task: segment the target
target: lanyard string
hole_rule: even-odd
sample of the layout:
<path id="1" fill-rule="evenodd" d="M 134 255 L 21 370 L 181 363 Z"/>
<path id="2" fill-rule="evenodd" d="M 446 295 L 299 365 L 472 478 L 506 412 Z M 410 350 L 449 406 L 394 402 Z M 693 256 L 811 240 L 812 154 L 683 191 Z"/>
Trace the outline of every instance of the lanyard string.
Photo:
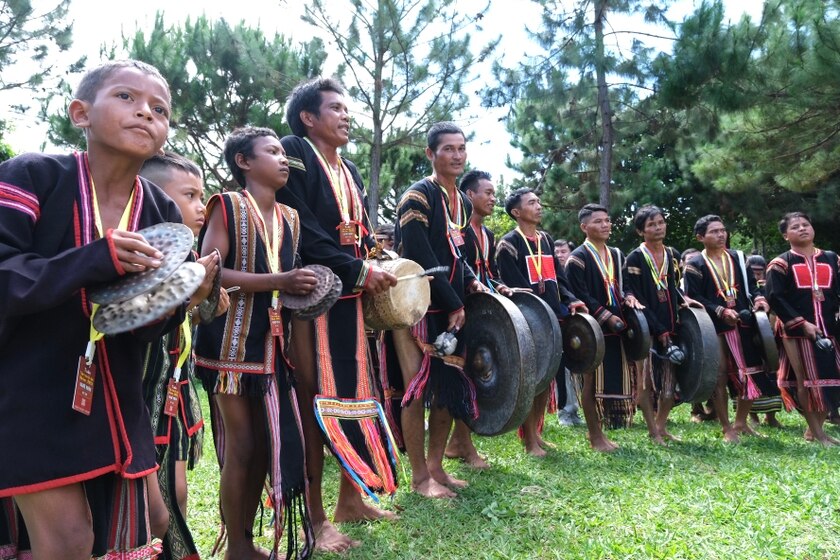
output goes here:
<path id="1" fill-rule="evenodd" d="M 489 264 L 489 239 L 483 226 L 479 224 L 479 230 L 476 232 L 474 227 L 472 226 L 475 233 L 478 245 L 478 248 L 476 260 L 476 267 L 479 272 L 484 271 L 488 285 L 493 276 Z"/>
<path id="2" fill-rule="evenodd" d="M 468 217 L 466 214 L 466 209 L 463 204 L 457 190 L 455 193 L 455 215 L 456 213 L 459 221 L 454 221 L 450 210 L 449 197 L 447 190 L 435 178 L 431 177 L 429 179 L 440 189 L 446 210 L 445 214 L 447 221 L 448 228 L 450 231 L 454 229 L 459 231 L 467 225 Z"/>
<path id="3" fill-rule="evenodd" d="M 712 270 L 712 278 L 718 293 L 726 298 L 734 298 L 736 295 L 736 291 L 734 288 L 734 280 L 733 275 L 734 265 L 728 252 L 724 252 L 721 259 L 723 271 L 719 270 L 712 259 L 708 258 L 707 251 L 703 248 L 702 255 L 709 268 Z"/>
<path id="4" fill-rule="evenodd" d="M 192 343 L 192 333 L 190 316 L 189 315 L 181 325 L 182 338 L 181 343 L 181 349 L 173 375 L 173 379 L 177 382 L 180 380 L 182 368 L 188 357 L 191 351 Z"/>
<path id="5" fill-rule="evenodd" d="M 537 248 L 537 257 L 535 266 L 539 281 L 543 281 L 542 270 L 542 251 L 539 233 L 537 233 L 536 241 L 535 241 Z M 530 256 L 534 258 L 534 254 L 532 250 L 528 239 L 518 226 L 515 229 L 524 240 Z"/>
<path id="6" fill-rule="evenodd" d="M 95 351 L 95 344 L 104 337 L 104 334 L 96 330 L 93 325 L 93 317 L 99 308 L 99 304 L 92 304 L 90 332 L 89 340 L 85 354 L 85 359 L 88 366 L 92 364 Z M 104 230 L 102 222 L 93 178 L 89 175 L 90 188 L 92 203 L 92 211 L 97 232 L 100 237 L 104 236 Z M 129 226 L 131 211 L 135 201 L 136 189 L 136 184 L 131 192 L 129 199 L 120 219 L 118 227 L 119 230 L 127 230 Z"/>
<path id="7" fill-rule="evenodd" d="M 817 251 L 815 248 L 814 252 L 810 258 L 806 256 L 802 255 L 806 265 L 808 269 L 812 287 L 812 291 L 817 292 L 819 289 L 818 280 L 816 270 L 816 261 Z"/>
<path id="8" fill-rule="evenodd" d="M 644 243 L 641 243 L 639 247 L 649 267 L 650 272 L 654 282 L 658 290 L 667 291 L 667 272 L 668 268 L 667 251 L 663 246 L 662 264 L 657 274 L 654 256 Z"/>
<path id="9" fill-rule="evenodd" d="M 274 206 L 274 218 L 270 236 L 268 229 L 261 212 L 256 202 L 250 192 L 243 190 L 243 193 L 246 199 L 251 206 L 256 218 L 261 231 L 260 232 L 266 246 L 267 259 L 270 272 L 274 274 L 280 272 L 279 257 L 279 251 L 282 241 L 282 226 L 281 228 L 282 217 L 276 204 Z M 278 303 L 279 295 L 279 290 L 272 291 L 272 308 L 276 308 Z"/>
<path id="10" fill-rule="evenodd" d="M 597 248 L 589 240 L 585 240 L 584 246 L 592 256 L 597 265 L 604 282 L 608 298 L 608 305 L 614 306 L 618 304 L 618 296 L 616 292 L 615 279 L 615 267 L 611 251 L 607 248 L 607 263 L 604 263 Z"/>

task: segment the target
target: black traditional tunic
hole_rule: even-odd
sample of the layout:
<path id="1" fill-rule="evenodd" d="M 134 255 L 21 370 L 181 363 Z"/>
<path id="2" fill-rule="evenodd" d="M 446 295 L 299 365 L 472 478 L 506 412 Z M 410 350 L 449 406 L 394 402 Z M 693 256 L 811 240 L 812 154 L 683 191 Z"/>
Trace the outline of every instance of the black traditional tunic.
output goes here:
<path id="1" fill-rule="evenodd" d="M 125 273 L 118 261 L 109 230 L 103 239 L 97 237 L 86 153 L 60 156 L 25 154 L 0 165 L 0 321 L 0 443 L 6 459 L 0 461 L 0 498 L 40 491 L 117 474 L 118 481 L 103 483 L 106 488 L 122 485 L 118 480 L 139 479 L 157 470 L 152 430 L 142 391 L 142 368 L 145 345 L 184 320 L 184 307 L 171 318 L 132 332 L 106 337 L 97 343 L 94 362 L 97 367 L 90 416 L 72 410 L 78 363 L 89 341 L 91 305 L 87 298 L 87 287 L 114 281 Z M 128 229 L 134 231 L 159 223 L 182 221 L 177 206 L 156 187 L 138 176 Z M 142 526 L 134 536 L 141 540 L 129 544 L 113 540 L 108 511 L 120 497 L 108 496 L 100 503 L 92 489 L 87 492 L 94 518 L 95 556 L 110 548 L 144 544 Z M 132 526 L 145 515 L 145 489 L 139 489 L 139 500 L 125 511 Z"/>
<path id="2" fill-rule="evenodd" d="M 484 285 L 494 289 L 493 282 L 498 281 L 499 275 L 495 258 L 496 249 L 494 233 L 482 224 L 477 232 L 471 223 L 463 229 L 465 242 L 461 249 L 465 262 L 469 265 L 476 278 Z"/>
<path id="3" fill-rule="evenodd" d="M 768 266 L 766 287 L 769 303 L 778 318 L 777 338 L 794 340 L 805 371 L 804 387 L 808 390 L 810 410 L 828 412 L 840 405 L 840 354 L 837 341 L 837 318 L 840 289 L 838 258 L 835 253 L 816 249 L 812 259 L 791 250 L 773 259 Z M 788 411 L 795 407 L 801 410 L 806 403 L 799 403 L 796 388 L 796 378 L 785 348 L 780 344 L 780 366 L 778 372 L 778 382 Z M 818 350 L 814 342 L 804 337 L 801 325 L 806 321 L 812 323 L 834 342 L 833 351 Z"/>
<path id="4" fill-rule="evenodd" d="M 623 272 L 626 295 L 632 295 L 645 307 L 643 311 L 653 338 L 652 342 L 661 354 L 664 350 L 657 338 L 664 334 L 669 334 L 673 342 L 677 344 L 677 313 L 680 295 L 678 291 L 677 275 L 680 253 L 671 247 L 664 247 L 664 254 L 653 255 L 647 246 L 642 244 L 627 256 Z M 645 364 L 647 382 L 648 371 L 655 393 L 669 398 L 673 396 L 675 381 L 671 362 L 652 353 Z M 661 269 L 656 266 L 656 256 L 662 263 Z"/>
<path id="5" fill-rule="evenodd" d="M 464 194 L 456 190 L 458 215 L 450 215 L 450 201 L 444 188 L 431 178 L 426 178 L 412 185 L 401 197 L 397 211 L 397 223 L 395 227 L 395 245 L 402 256 L 418 263 L 425 269 L 444 265 L 450 267 L 449 274 L 435 275 L 431 283 L 431 302 L 427 314 L 411 331 L 419 343 L 431 344 L 447 327 L 450 314 L 463 308 L 466 287 L 476 279 L 472 271 L 465 267 L 461 257 L 464 244 L 463 231 L 468 225 L 472 209 L 471 204 Z M 459 369 L 434 356 L 427 349 L 423 367 L 406 390 L 404 404 L 417 397 L 422 397 L 425 404 L 446 407 L 454 418 L 474 417 L 477 413 L 475 406 L 474 385 Z M 462 354 L 464 349 L 460 344 L 455 353 Z"/>
<path id="6" fill-rule="evenodd" d="M 286 186 L 277 193 L 278 200 L 296 209 L 300 216 L 302 234 L 300 252 L 303 263 L 327 265 L 342 280 L 342 295 L 329 311 L 315 320 L 316 369 L 318 373 L 319 393 L 316 397 L 316 416 L 322 398 L 343 400 L 329 405 L 338 414 L 318 423 L 345 472 L 358 489 L 376 499 L 373 492 L 395 493 L 397 487 L 396 458 L 389 450 L 391 437 L 385 418 L 361 412 L 361 418 L 354 413 L 355 402 L 381 400 L 368 346 L 361 301 L 362 291 L 367 282 L 370 265 L 365 259 L 374 242 L 366 214 L 363 182 L 354 164 L 341 157 L 339 173 L 334 172 L 308 139 L 288 135 L 281 140 L 290 164 L 290 175 Z M 341 244 L 347 241 L 345 228 L 352 230 L 352 242 Z M 374 411 L 373 407 L 362 407 L 367 411 Z"/>
<path id="7" fill-rule="evenodd" d="M 767 372 L 759 349 L 754 342 L 755 326 L 739 323 L 734 326 L 726 324 L 721 318 L 725 309 L 730 308 L 737 312 L 752 309 L 754 301 L 764 299 L 763 290 L 759 289 L 753 274 L 748 274 L 740 265 L 740 258 L 737 252 L 727 249 L 723 254 L 723 269 L 715 270 L 705 256 L 705 251 L 690 260 L 685 269 L 686 291 L 688 296 L 703 304 L 712 320 L 719 335 L 728 352 L 728 364 L 723 364 L 731 381 L 742 399 L 752 400 L 765 396 L 777 396 L 778 390 L 773 375 Z"/>
<path id="8" fill-rule="evenodd" d="M 573 294 L 586 305 L 590 313 L 601 325 L 605 341 L 605 354 L 603 363 L 594 371 L 596 403 L 601 421 L 608 427 L 629 427 L 635 412 L 634 398 L 635 378 L 634 366 L 625 356 L 620 332 L 616 333 L 605 329 L 606 322 L 614 315 L 619 315 L 626 326 L 622 308 L 624 296 L 621 292 L 620 280 L 622 255 L 618 248 L 608 248 L 612 262 L 603 263 L 593 245 L 585 242 L 571 253 L 566 264 L 566 272 Z"/>

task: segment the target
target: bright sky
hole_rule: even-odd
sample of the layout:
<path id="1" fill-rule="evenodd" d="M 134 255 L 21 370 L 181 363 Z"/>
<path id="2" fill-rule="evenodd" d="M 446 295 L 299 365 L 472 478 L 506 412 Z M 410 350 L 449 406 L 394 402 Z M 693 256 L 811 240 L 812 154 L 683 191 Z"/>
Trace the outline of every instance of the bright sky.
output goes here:
<path id="1" fill-rule="evenodd" d="M 223 18 L 231 22 L 243 20 L 250 26 L 259 27 L 269 36 L 277 32 L 301 41 L 308 39 L 314 29 L 301 21 L 302 3 L 277 0 L 252 0 L 244 4 L 227 0 L 180 1 L 164 0 L 148 0 L 130 6 L 124 3 L 95 0 L 71 0 L 70 16 L 74 22 L 73 36 L 74 45 L 64 64 L 57 62 L 56 67 L 61 70 L 81 55 L 87 55 L 89 67 L 100 61 L 100 47 L 104 44 L 121 44 L 121 34 L 131 35 L 138 28 L 151 29 L 156 11 L 164 11 L 166 24 L 171 24 L 203 14 L 212 19 Z M 494 0 L 482 21 L 483 32 L 472 33 L 471 45 L 476 50 L 496 36 L 502 35 L 503 39 L 497 53 L 504 53 L 506 64 L 515 64 L 526 53 L 535 53 L 539 50 L 527 40 L 526 26 L 536 27 L 539 23 L 539 11 L 534 2 L 523 0 Z M 496 179 L 510 178 L 515 174 L 503 164 L 508 154 L 516 161 L 520 156 L 510 147 L 508 134 L 499 119 L 505 115 L 505 110 L 488 110 L 481 107 L 476 96 L 470 107 L 457 121 L 464 129 L 476 133 L 468 147 L 471 165 L 491 172 Z M 24 115 L 10 112 L 7 105 L 21 101 L 7 93 L 0 96 L 0 119 L 10 121 L 13 129 L 6 139 L 16 151 L 38 151 L 45 139 L 45 127 L 37 122 L 37 106 Z M 758 19 L 763 3 L 759 0 L 727 0 L 729 18 L 735 20 L 745 11 Z M 695 0 L 676 0 L 670 11 L 671 16 L 680 20 L 694 8 Z M 465 88 L 469 92 L 478 90 L 491 75 L 488 65 L 474 69 L 475 81 Z M 486 0 L 460 0 L 457 7 L 465 13 L 478 12 L 486 5 Z M 55 6 L 57 0 L 32 0 L 36 13 Z M 339 54 L 328 54 L 327 71 L 338 63 Z M 336 6 L 347 7 L 345 2 L 336 2 Z M 614 21 L 613 28 L 618 29 L 621 22 Z M 328 53 L 334 48 L 327 44 Z M 324 0 L 328 7 L 332 0 Z"/>

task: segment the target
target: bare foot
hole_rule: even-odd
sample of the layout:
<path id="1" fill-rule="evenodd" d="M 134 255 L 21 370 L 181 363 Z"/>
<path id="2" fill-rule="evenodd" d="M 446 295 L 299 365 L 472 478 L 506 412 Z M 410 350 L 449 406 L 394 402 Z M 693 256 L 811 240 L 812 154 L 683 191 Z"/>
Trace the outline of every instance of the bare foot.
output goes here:
<path id="1" fill-rule="evenodd" d="M 661 432 L 662 437 L 666 440 L 669 441 L 677 442 L 681 442 L 682 440 L 680 437 L 672 434 L 665 429 L 664 428 Z"/>
<path id="2" fill-rule="evenodd" d="M 767 414 L 764 421 L 764 425 L 775 428 L 781 428 L 782 425 L 775 416 L 776 415 Z"/>
<path id="3" fill-rule="evenodd" d="M 530 455 L 537 458 L 541 458 L 545 457 L 548 453 L 537 443 L 532 444 L 525 446 L 525 452 Z"/>
<path id="4" fill-rule="evenodd" d="M 740 443 L 740 438 L 738 434 L 738 431 L 733 428 L 728 428 L 723 431 L 724 437 L 724 441 L 728 443 Z"/>
<path id="5" fill-rule="evenodd" d="M 589 438 L 591 448 L 596 451 L 601 452 L 609 453 L 616 450 L 620 447 L 606 437 L 606 436 L 602 435 L 594 439 Z"/>
<path id="6" fill-rule="evenodd" d="M 810 429 L 811 428 L 806 428 L 805 432 L 804 433 L 804 439 L 807 441 L 811 442 L 815 439 Z"/>
<path id="7" fill-rule="evenodd" d="M 653 433 L 655 434 L 649 434 L 649 436 L 652 442 L 658 445 L 665 446 L 667 445 L 667 443 L 661 435 L 657 433 Z"/>
<path id="8" fill-rule="evenodd" d="M 337 529 L 330 521 L 326 521 L 319 527 L 314 527 L 315 535 L 315 550 L 330 552 L 340 553 L 356 547 L 360 546 L 361 542 L 350 538 L 337 530 Z"/>
<path id="9" fill-rule="evenodd" d="M 457 489 L 461 488 L 465 488 L 469 485 L 467 481 L 455 478 L 442 469 L 434 469 L 430 468 L 429 470 L 431 477 L 439 483 L 448 487 Z"/>
<path id="10" fill-rule="evenodd" d="M 356 522 L 377 520 L 382 519 L 390 521 L 399 519 L 399 516 L 394 512 L 379 508 L 373 505 L 363 501 L 353 503 L 351 507 L 336 508 L 333 518 L 334 522 Z"/>
<path id="11" fill-rule="evenodd" d="M 458 459 L 462 461 L 471 468 L 481 470 L 490 468 L 490 465 L 478 453 L 475 447 L 470 444 L 468 447 L 460 444 L 454 446 L 451 440 L 445 451 L 445 457 L 452 459 Z"/>
<path id="12" fill-rule="evenodd" d="M 254 545 L 253 542 L 246 542 L 237 547 L 231 547 L 229 542 L 224 555 L 224 560 L 268 560 L 270 556 L 270 551 Z"/>
<path id="13" fill-rule="evenodd" d="M 557 447 L 554 443 L 548 442 L 543 439 L 539 434 L 537 437 L 537 442 L 539 446 L 543 449 L 556 449 Z"/>
<path id="14" fill-rule="evenodd" d="M 741 434 L 747 435 L 751 436 L 764 438 L 766 436 L 756 431 L 753 427 L 748 424 L 741 425 L 733 424 L 733 428 Z"/>
<path id="15" fill-rule="evenodd" d="M 453 498 L 457 497 L 457 494 L 445 486 L 439 483 L 432 477 L 418 483 L 416 482 L 412 482 L 411 487 L 414 492 L 424 497 L 437 499 L 444 498 Z"/>

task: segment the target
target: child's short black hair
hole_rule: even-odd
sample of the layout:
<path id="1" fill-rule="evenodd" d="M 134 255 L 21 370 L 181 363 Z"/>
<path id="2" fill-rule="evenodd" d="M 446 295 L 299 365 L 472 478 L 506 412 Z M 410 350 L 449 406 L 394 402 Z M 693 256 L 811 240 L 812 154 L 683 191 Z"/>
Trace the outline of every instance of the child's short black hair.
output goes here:
<path id="1" fill-rule="evenodd" d="M 593 203 L 588 203 L 581 208 L 578 214 L 579 223 L 582 223 L 586 220 L 593 214 L 597 212 L 603 212 L 608 214 L 607 208 L 602 205 Z"/>
<path id="2" fill-rule="evenodd" d="M 519 208 L 521 204 L 521 200 L 523 196 L 529 193 L 534 193 L 533 189 L 522 187 L 512 192 L 507 198 L 505 202 L 505 211 L 510 217 L 515 219 L 512 213 L 513 210 Z"/>
<path id="3" fill-rule="evenodd" d="M 238 128 L 232 131 L 226 139 L 224 147 L 224 158 L 234 178 L 239 185 L 244 188 L 246 184 L 244 173 L 236 162 L 236 154 L 242 154 L 247 160 L 254 157 L 253 145 L 257 138 L 269 136 L 279 139 L 277 134 L 269 128 L 247 126 Z"/>
<path id="4" fill-rule="evenodd" d="M 664 216 L 662 209 L 654 205 L 645 205 L 639 208 L 634 217 L 634 223 L 635 229 L 639 232 L 644 231 L 645 225 L 649 219 L 651 219 L 658 215 Z"/>
<path id="5" fill-rule="evenodd" d="M 805 219 L 809 224 L 813 224 L 810 216 L 803 212 L 797 211 L 793 211 L 785 214 L 781 219 L 778 225 L 780 231 L 783 235 L 787 231 L 790 221 L 797 218 Z"/>
<path id="6" fill-rule="evenodd" d="M 345 89 L 339 81 L 333 78 L 318 77 L 299 84 L 291 92 L 287 103 L 286 118 L 293 134 L 304 138 L 307 134 L 307 129 L 300 116 L 301 112 L 305 111 L 320 117 L 321 93 L 329 91 L 345 95 Z"/>
<path id="7" fill-rule="evenodd" d="M 435 123 L 431 126 L 427 134 L 427 146 L 434 152 L 437 148 L 440 141 L 440 137 L 444 134 L 460 134 L 462 137 L 467 138 L 466 137 L 462 129 L 452 122 L 444 121 Z"/>
<path id="8" fill-rule="evenodd" d="M 709 226 L 711 223 L 716 222 L 724 223 L 721 217 L 717 215 L 710 214 L 700 218 L 696 223 L 693 230 L 694 234 L 701 236 L 705 236 Z"/>
<path id="9" fill-rule="evenodd" d="M 82 79 L 74 95 L 75 98 L 86 102 L 93 102 L 98 92 L 101 88 L 104 82 L 116 71 L 124 68 L 135 68 L 162 81 L 166 87 L 167 94 L 170 95 L 168 82 L 156 67 L 141 61 L 130 59 L 122 60 L 108 61 L 86 73 Z M 171 103 L 171 95 L 169 100 Z"/>
<path id="10" fill-rule="evenodd" d="M 488 172 L 479 170 L 470 170 L 462 176 L 459 186 L 460 190 L 465 193 L 468 191 L 476 192 L 478 188 L 479 182 L 482 180 L 492 181 L 491 175 Z"/>
<path id="11" fill-rule="evenodd" d="M 145 161 L 140 171 L 139 175 L 149 180 L 158 185 L 166 182 L 170 177 L 172 170 L 180 170 L 202 179 L 202 173 L 200 168 L 192 160 L 173 152 L 167 151 L 162 154 L 157 154 Z"/>

